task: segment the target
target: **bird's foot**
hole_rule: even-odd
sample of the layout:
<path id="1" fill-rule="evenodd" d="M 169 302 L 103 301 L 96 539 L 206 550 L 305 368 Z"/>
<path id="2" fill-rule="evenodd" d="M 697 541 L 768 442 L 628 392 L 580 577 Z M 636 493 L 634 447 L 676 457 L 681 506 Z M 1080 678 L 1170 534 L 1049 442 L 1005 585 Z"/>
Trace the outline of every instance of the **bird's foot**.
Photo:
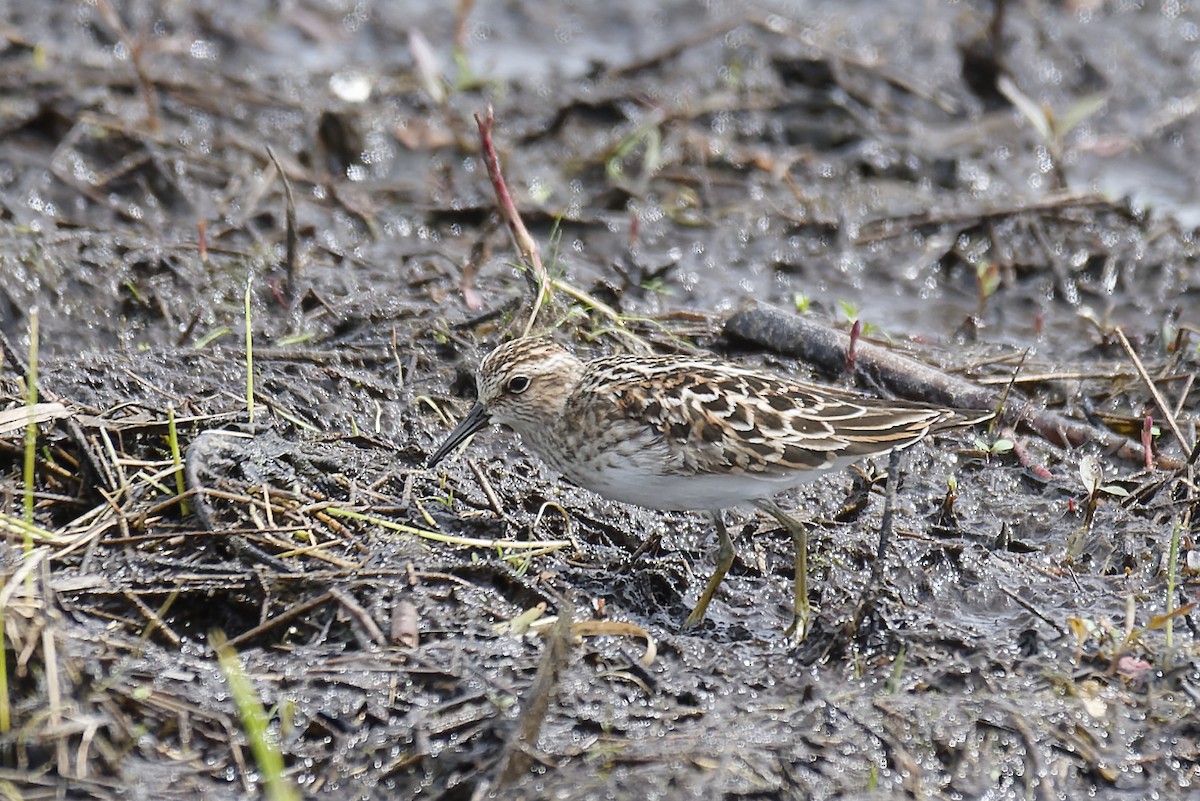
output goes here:
<path id="1" fill-rule="evenodd" d="M 784 636 L 792 641 L 793 644 L 798 644 L 804 641 L 810 631 L 812 622 L 815 615 L 815 611 L 811 606 L 806 604 L 803 608 L 797 609 L 794 613 L 792 622 L 785 631 Z"/>

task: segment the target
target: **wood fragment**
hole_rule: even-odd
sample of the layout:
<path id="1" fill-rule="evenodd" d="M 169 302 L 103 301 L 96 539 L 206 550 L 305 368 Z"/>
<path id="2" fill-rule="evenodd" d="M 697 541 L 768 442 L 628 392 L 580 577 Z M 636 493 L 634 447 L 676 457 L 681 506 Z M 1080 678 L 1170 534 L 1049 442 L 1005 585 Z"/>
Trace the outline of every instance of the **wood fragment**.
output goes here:
<path id="1" fill-rule="evenodd" d="M 398 601 L 393 610 L 390 629 L 390 641 L 395 644 L 407 648 L 416 648 L 419 643 L 419 616 L 416 606 L 410 601 L 405 599 Z"/>

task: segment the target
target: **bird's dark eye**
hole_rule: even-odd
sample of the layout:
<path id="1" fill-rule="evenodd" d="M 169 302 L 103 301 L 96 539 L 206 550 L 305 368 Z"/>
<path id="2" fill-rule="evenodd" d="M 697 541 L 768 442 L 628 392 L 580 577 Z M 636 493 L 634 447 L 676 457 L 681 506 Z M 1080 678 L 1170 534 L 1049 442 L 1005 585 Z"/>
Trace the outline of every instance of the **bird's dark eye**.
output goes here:
<path id="1" fill-rule="evenodd" d="M 512 394 L 519 394 L 527 390 L 532 380 L 528 376 L 518 375 L 509 379 L 507 386 L 508 392 Z"/>

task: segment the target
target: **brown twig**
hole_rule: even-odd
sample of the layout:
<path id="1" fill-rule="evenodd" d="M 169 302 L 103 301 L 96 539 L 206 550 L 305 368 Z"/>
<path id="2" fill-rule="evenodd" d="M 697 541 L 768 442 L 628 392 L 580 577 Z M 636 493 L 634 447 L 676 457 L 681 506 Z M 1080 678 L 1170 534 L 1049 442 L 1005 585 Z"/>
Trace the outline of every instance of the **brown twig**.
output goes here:
<path id="1" fill-rule="evenodd" d="M 524 698 L 524 706 L 517 729 L 507 743 L 499 762 L 496 781 L 493 790 L 498 792 L 527 773 L 532 764 L 530 749 L 535 748 L 541 728 L 545 721 L 560 675 L 569 658 L 572 633 L 573 606 L 560 598 L 558 619 L 546 634 L 543 656 L 533 682 Z"/>
<path id="2" fill-rule="evenodd" d="M 1005 427 L 1002 431 L 1002 436 L 1008 439 L 1012 444 L 1013 453 L 1020 464 L 1041 480 L 1050 481 L 1054 477 L 1051 471 L 1037 460 L 1022 443 L 1015 430 L 1011 427 Z"/>
<path id="3" fill-rule="evenodd" d="M 208 266 L 207 221 L 202 218 L 197 220 L 197 246 L 199 259 L 203 265 Z"/>
<path id="4" fill-rule="evenodd" d="M 1145 415 L 1144 422 L 1141 433 L 1141 442 L 1145 452 L 1145 469 L 1150 470 L 1153 466 L 1153 419 L 1152 415 Z"/>
<path id="5" fill-rule="evenodd" d="M 725 334 L 766 347 L 774 351 L 801 358 L 832 374 L 837 374 L 845 367 L 850 338 L 847 334 L 809 318 L 787 313 L 762 304 L 736 313 L 725 322 Z M 879 345 L 860 339 L 856 346 L 855 375 L 874 379 L 900 396 L 957 407 L 985 410 L 994 408 L 1001 395 L 997 390 L 980 386 L 909 358 Z"/>
<path id="6" fill-rule="evenodd" d="M 338 587 L 330 589 L 330 595 L 341 604 L 344 609 L 355 619 L 377 646 L 385 647 L 388 645 L 388 640 L 382 631 L 367 611 L 357 601 L 350 593 Z"/>
<path id="7" fill-rule="evenodd" d="M 468 458 L 467 461 L 469 467 L 485 495 L 492 510 L 502 519 L 507 520 L 509 519 L 498 496 L 475 459 Z"/>
<path id="8" fill-rule="evenodd" d="M 909 235 L 915 227 L 935 225 L 952 225 L 975 224 L 989 220 L 1002 219 L 1019 215 L 1059 211 L 1074 207 L 1100 207 L 1117 208 L 1112 201 L 1093 194 L 1057 194 L 1036 202 L 976 211 L 929 212 L 872 220 L 861 226 L 858 235 L 852 239 L 852 244 L 861 245 Z"/>
<path id="9" fill-rule="evenodd" d="M 997 588 L 1011 600 L 1031 613 L 1052 628 L 1061 636 L 1066 636 L 1068 632 L 1067 628 L 1050 616 L 1036 607 L 1035 605 L 1018 593 L 1000 583 Z"/>
<path id="10" fill-rule="evenodd" d="M 284 612 L 237 636 L 227 641 L 230 647 L 237 648 L 272 629 L 304 615 L 313 609 L 335 599 L 332 592 L 326 592 L 320 596 L 307 602 L 289 608 Z"/>

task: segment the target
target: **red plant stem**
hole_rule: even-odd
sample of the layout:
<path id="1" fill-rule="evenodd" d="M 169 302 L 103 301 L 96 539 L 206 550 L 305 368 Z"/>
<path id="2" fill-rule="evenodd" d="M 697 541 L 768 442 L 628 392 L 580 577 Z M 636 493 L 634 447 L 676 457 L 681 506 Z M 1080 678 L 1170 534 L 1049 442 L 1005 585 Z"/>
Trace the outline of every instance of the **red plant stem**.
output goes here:
<path id="1" fill-rule="evenodd" d="M 207 239 L 207 222 L 204 218 L 197 221 L 198 241 L 198 252 L 201 263 L 208 264 Z"/>
<path id="2" fill-rule="evenodd" d="M 1054 477 L 1050 470 L 1038 461 L 1022 443 L 1018 438 L 1015 429 L 1007 428 L 1003 430 L 1002 435 L 1013 443 L 1013 452 L 1020 464 L 1040 479 L 1044 481 L 1049 481 Z"/>
<path id="3" fill-rule="evenodd" d="M 536 241 L 530 235 L 519 214 L 502 174 L 492 136 L 494 117 L 493 108 L 489 105 L 484 118 L 474 115 L 487 168 L 501 215 L 504 219 L 523 260 L 530 268 L 533 274 L 537 292 L 534 308 L 526 328 L 526 334 L 532 326 L 537 311 L 544 302 L 548 294 L 550 281 L 542 262 Z"/>
<path id="4" fill-rule="evenodd" d="M 857 345 L 862 332 L 862 324 L 860 319 L 856 319 L 853 323 L 849 336 L 849 344 L 846 352 L 845 371 L 850 374 L 854 373 L 857 357 Z"/>
<path id="5" fill-rule="evenodd" d="M 1141 434 L 1141 442 L 1145 452 L 1145 466 L 1147 470 L 1152 469 L 1154 464 L 1152 445 L 1153 417 L 1147 414 L 1144 419 L 1144 423 Z"/>

